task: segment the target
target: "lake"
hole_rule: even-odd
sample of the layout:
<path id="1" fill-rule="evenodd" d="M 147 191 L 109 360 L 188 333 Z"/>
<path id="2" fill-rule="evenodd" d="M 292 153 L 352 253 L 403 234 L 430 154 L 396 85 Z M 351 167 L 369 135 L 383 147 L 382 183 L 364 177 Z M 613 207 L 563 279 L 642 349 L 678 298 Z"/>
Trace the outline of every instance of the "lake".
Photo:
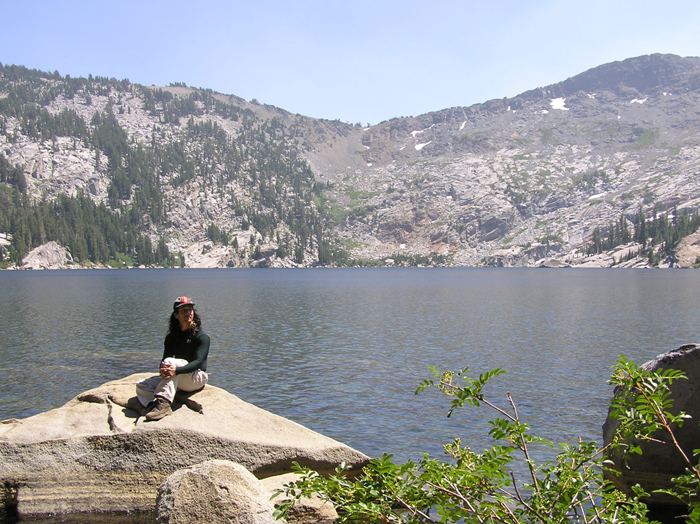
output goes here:
<path id="1" fill-rule="evenodd" d="M 257 405 L 337 439 L 368 454 L 393 453 L 399 461 L 418 457 L 422 451 L 440 454 L 442 444 L 459 435 L 476 450 L 490 444 L 483 421 L 492 414 L 463 410 L 446 419 L 448 402 L 433 391 L 414 396 L 416 385 L 429 375 L 428 365 L 457 369 L 468 366 L 478 373 L 498 366 L 508 371 L 488 391 L 503 405 L 506 391 L 512 391 L 522 416 L 537 433 L 554 439 L 599 438 L 612 388 L 606 384 L 612 365 L 621 353 L 641 363 L 662 352 L 696 340 L 700 316 L 700 272 L 669 270 L 497 269 L 394 269 L 214 270 L 115 270 L 36 272 L 0 272 L 0 295 L 5 309 L 0 327 L 0 368 L 3 377 L 0 400 L 0 419 L 29 416 L 60 405 L 82 391 L 130 373 L 157 370 L 172 302 L 179 294 L 193 296 L 212 341 L 209 363 L 211 383 Z"/>

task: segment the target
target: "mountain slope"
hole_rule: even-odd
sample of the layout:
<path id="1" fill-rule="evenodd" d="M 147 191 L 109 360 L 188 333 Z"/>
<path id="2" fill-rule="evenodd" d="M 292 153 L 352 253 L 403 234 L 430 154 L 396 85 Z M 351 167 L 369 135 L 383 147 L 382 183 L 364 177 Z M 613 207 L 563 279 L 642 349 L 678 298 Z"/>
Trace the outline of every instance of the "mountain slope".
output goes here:
<path id="1" fill-rule="evenodd" d="M 0 219 L 24 248 L 44 240 L 47 224 L 35 225 L 53 214 L 33 209 L 64 195 L 76 198 L 81 212 L 89 206 L 82 201 L 86 197 L 122 218 L 119 226 L 135 228 L 129 235 L 145 234 L 152 246 L 161 238 L 184 265 L 244 265 L 269 263 L 272 256 L 302 265 L 329 258 L 327 222 L 315 201 L 320 193 L 308 164 L 300 157 L 295 139 L 276 117 L 261 117 L 235 97 L 225 101 L 210 91 L 192 90 L 179 94 L 109 79 L 70 79 L 10 66 L 3 68 L 0 104 L 0 144 L 6 173 L 4 179 L 26 198 Z M 68 233 L 56 239 L 71 245 L 71 252 L 81 263 L 117 261 L 124 256 L 141 264 L 167 261 L 154 259 L 146 248 L 138 249 L 136 242 L 112 243 L 112 235 L 102 230 L 93 233 L 100 242 L 107 242 L 107 254 L 91 248 L 80 250 L 81 238 L 72 239 Z M 77 227 L 89 233 L 91 228 L 81 220 Z M 76 257 L 75 250 L 87 251 Z"/>
<path id="2" fill-rule="evenodd" d="M 309 265 L 319 263 L 408 263 L 474 265 L 538 265 L 542 263 L 605 265 L 622 262 L 624 244 L 625 265 L 673 264 L 680 239 L 694 227 L 692 219 L 700 204 L 700 59 L 663 55 L 649 55 L 603 65 L 553 85 L 535 89 L 514 97 L 388 121 L 367 128 L 291 114 L 279 108 L 182 85 L 154 88 L 106 78 L 74 79 L 13 66 L 0 66 L 0 197 L 6 204 L 0 208 L 0 255 L 6 261 L 49 239 L 64 243 L 80 263 L 184 264 L 188 266 Z M 60 227 L 50 223 L 61 194 L 76 199 L 60 205 L 77 207 L 96 227 L 80 226 L 81 235 L 68 235 L 66 219 Z M 113 242 L 109 227 L 127 230 L 123 239 Z M 638 236 L 642 229 L 654 230 L 655 238 Z M 93 243 L 79 241 L 89 234 Z"/>
<path id="3" fill-rule="evenodd" d="M 327 175 L 335 181 L 336 199 L 352 208 L 341 233 L 354 242 L 363 241 L 355 252 L 374 259 L 404 252 L 450 254 L 454 263 L 471 265 L 490 264 L 533 264 L 545 256 L 557 256 L 569 263 L 581 263 L 583 245 L 591 239 L 595 227 L 606 228 L 624 213 L 630 229 L 640 208 L 648 215 L 677 207 L 682 212 L 696 211 L 698 204 L 697 178 L 700 154 L 697 132 L 700 114 L 700 59 L 656 54 L 604 65 L 552 86 L 536 89 L 515 97 L 408 118 L 395 119 L 366 130 L 362 136 L 364 169 L 344 173 L 342 160 Z M 361 202 L 347 198 L 352 192 L 362 194 Z"/>

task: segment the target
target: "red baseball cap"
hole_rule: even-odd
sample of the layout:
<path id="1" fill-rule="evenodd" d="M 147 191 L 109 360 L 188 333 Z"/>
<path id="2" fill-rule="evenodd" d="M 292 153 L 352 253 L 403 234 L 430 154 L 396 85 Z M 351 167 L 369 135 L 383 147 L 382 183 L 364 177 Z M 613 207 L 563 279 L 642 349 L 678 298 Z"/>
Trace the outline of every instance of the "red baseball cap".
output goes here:
<path id="1" fill-rule="evenodd" d="M 182 306 L 188 305 L 193 307 L 196 305 L 195 304 L 190 297 L 184 296 L 181 296 L 177 297 L 174 303 L 173 308 L 175 310 Z"/>

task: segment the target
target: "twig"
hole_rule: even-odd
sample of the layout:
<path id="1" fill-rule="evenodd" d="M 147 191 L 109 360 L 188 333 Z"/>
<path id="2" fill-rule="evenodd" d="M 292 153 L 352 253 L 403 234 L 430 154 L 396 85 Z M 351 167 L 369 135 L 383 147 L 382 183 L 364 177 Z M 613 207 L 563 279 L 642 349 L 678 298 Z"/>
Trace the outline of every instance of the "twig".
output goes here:
<path id="1" fill-rule="evenodd" d="M 504 410 L 493 404 L 489 401 L 482 397 L 478 399 L 488 406 L 500 413 L 507 418 L 512 421 L 515 422 L 517 421 L 517 416 L 515 417 L 510 414 Z"/>
<path id="2" fill-rule="evenodd" d="M 463 502 L 477 519 L 480 523 L 483 523 L 484 521 L 476 512 L 475 508 L 473 506 L 470 502 L 470 501 L 465 498 L 461 500 L 463 501 Z"/>
<path id="3" fill-rule="evenodd" d="M 481 395 L 477 395 L 476 398 L 481 402 L 498 412 L 513 422 L 517 420 L 510 414 L 501 408 L 492 403 L 486 399 Z M 460 388 L 448 382 L 441 381 L 439 386 L 447 387 L 453 390 L 457 390 Z"/>
<path id="4" fill-rule="evenodd" d="M 582 504 L 582 502 L 578 502 L 578 506 L 580 507 L 581 512 L 581 516 L 583 520 L 584 524 L 588 524 L 589 521 L 588 520 L 586 516 L 585 510 Z"/>
<path id="5" fill-rule="evenodd" d="M 599 512 L 594 500 L 590 491 L 588 491 L 588 499 L 589 499 L 591 503 L 597 518 L 599 522 L 604 522 Z"/>
<path id="6" fill-rule="evenodd" d="M 501 500 L 497 501 L 501 507 L 506 511 L 512 520 L 515 524 L 519 524 L 519 522 L 517 518 L 507 504 Z"/>
<path id="7" fill-rule="evenodd" d="M 481 523 L 486 522 L 477 512 L 469 500 L 465 497 L 454 483 L 447 481 L 451 488 L 451 490 L 439 485 L 431 483 L 427 483 L 436 489 L 457 498 L 467 506 L 467 507 L 477 519 Z M 492 518 L 500 522 L 507 524 L 509 521 L 504 519 L 498 515 L 492 514 Z M 517 520 L 514 520 L 515 524 L 519 524 Z M 512 515 L 509 509 L 508 512 Z"/>
<path id="8" fill-rule="evenodd" d="M 510 475 L 513 483 L 513 487 L 515 491 L 517 498 L 522 504 L 526 504 L 519 491 L 515 477 L 514 473 L 510 470 Z"/>
<path id="9" fill-rule="evenodd" d="M 475 508 L 471 504 L 469 500 L 452 484 L 453 490 L 450 490 L 440 485 L 431 482 L 427 482 L 427 484 L 437 490 L 457 498 L 465 504 L 468 508 L 474 515 L 480 523 L 483 523 L 484 521 L 476 512 Z"/>
<path id="10" fill-rule="evenodd" d="M 596 450 L 593 454 L 588 457 L 577 462 L 573 457 L 571 467 L 573 472 L 578 471 L 582 466 L 588 462 L 592 462 L 594 458 L 606 452 L 613 444 L 612 441 L 604 446 Z M 562 489 L 555 499 L 553 504 L 555 504 L 564 496 L 564 492 Z"/>
<path id="11" fill-rule="evenodd" d="M 418 516 L 424 521 L 430 523 L 436 522 L 429 516 L 417 508 L 412 506 L 407 503 L 400 497 L 396 494 L 396 499 L 403 507 L 411 512 L 414 516 Z"/>
<path id="12" fill-rule="evenodd" d="M 525 456 L 528 467 L 537 495 L 541 497 L 541 492 L 539 486 L 538 480 L 536 476 L 534 468 L 529 453 L 528 448 L 523 436 L 522 432 L 519 433 L 521 444 L 521 449 Z M 513 409 L 515 417 L 515 421 L 519 424 L 519 418 L 516 405 L 513 400 L 511 393 L 507 392 L 506 394 L 507 398 Z"/>
<path id="13" fill-rule="evenodd" d="M 664 429 L 672 439 L 673 444 L 684 460 L 688 467 L 700 481 L 700 470 L 694 466 L 677 440 L 675 434 L 670 425 L 663 411 L 655 400 L 649 397 L 644 388 L 637 386 L 637 390 L 653 408 L 658 419 L 661 423 Z"/>
<path id="14" fill-rule="evenodd" d="M 529 504 L 518 494 L 517 500 L 528 510 L 545 522 L 549 521 L 548 517 L 537 510 Z M 497 488 L 499 492 L 507 495 L 514 499 L 516 498 L 511 493 L 506 490 L 502 488 Z"/>
<path id="15" fill-rule="evenodd" d="M 579 512 L 576 506 L 572 506 L 573 514 L 573 515 L 577 522 L 579 519 Z"/>

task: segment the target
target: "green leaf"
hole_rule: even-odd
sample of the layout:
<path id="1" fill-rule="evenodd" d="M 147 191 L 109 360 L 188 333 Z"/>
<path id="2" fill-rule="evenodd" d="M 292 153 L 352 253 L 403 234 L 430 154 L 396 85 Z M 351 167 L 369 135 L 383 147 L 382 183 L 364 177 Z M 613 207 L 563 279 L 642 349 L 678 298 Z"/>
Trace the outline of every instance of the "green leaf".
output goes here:
<path id="1" fill-rule="evenodd" d="M 550 441 L 532 433 L 527 422 L 516 417 L 508 401 L 504 410 L 484 393 L 485 385 L 492 379 L 504 373 L 501 369 L 494 369 L 472 377 L 467 368 L 457 371 L 430 369 L 433 376 L 419 383 L 417 393 L 433 386 L 449 400 L 449 415 L 466 406 L 497 410 L 496 418 L 488 421 L 489 433 L 497 444 L 478 453 L 466 446 L 458 436 L 443 446 L 445 456 L 441 459 L 424 454 L 419 462 L 395 463 L 391 455 L 385 454 L 373 459 L 356 475 L 349 477 L 347 468 L 341 465 L 332 476 L 325 477 L 295 465 L 303 477 L 284 491 L 293 504 L 299 497 L 314 493 L 333 503 L 339 514 L 338 523 L 389 523 L 414 524 L 427 521 L 418 514 L 427 514 L 436 522 L 587 522 L 599 524 L 615 522 L 647 523 L 646 508 L 639 500 L 649 495 L 639 486 L 633 487 L 631 496 L 621 493 L 602 475 L 619 475 L 618 465 L 628 457 L 642 452 L 642 442 L 669 437 L 659 431 L 668 431 L 664 419 L 677 422 L 685 419 L 684 414 L 669 411 L 672 407 L 669 385 L 683 375 L 674 371 L 651 372 L 620 356 L 613 370 L 610 382 L 616 386 L 616 395 L 611 404 L 611 414 L 618 420 L 612 455 L 605 456 L 596 443 L 583 440 L 559 443 L 557 456 L 552 460 L 534 460 L 538 453 L 526 454 L 524 450 L 534 444 L 555 445 Z M 698 491 L 697 477 L 687 472 L 677 478 L 664 492 L 684 500 Z M 536 481 L 529 477 L 526 483 L 512 475 L 511 471 L 527 471 L 532 468 Z M 691 514 L 697 524 L 700 511 L 691 505 Z M 279 516 L 290 502 L 284 500 L 278 507 Z M 595 508 L 588 504 L 588 500 L 596 500 Z"/>
<path id="2" fill-rule="evenodd" d="M 691 510 L 688 517 L 686 521 L 689 524 L 700 524 L 700 503 L 695 503 L 691 505 Z"/>

